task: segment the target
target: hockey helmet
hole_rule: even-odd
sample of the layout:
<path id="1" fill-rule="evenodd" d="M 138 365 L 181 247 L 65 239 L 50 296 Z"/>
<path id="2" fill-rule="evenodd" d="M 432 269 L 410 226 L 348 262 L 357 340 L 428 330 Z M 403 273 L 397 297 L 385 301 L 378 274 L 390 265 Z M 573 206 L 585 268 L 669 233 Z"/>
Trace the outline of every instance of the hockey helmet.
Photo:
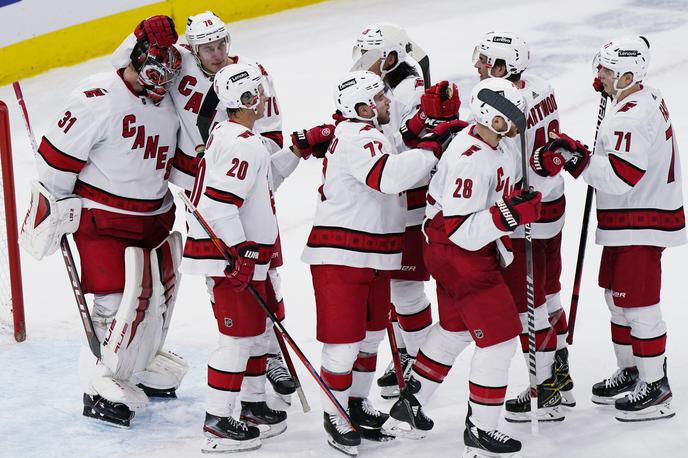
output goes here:
<path id="1" fill-rule="evenodd" d="M 368 70 L 376 60 L 381 59 L 380 68 L 383 76 L 387 73 L 395 69 L 400 63 L 405 61 L 407 57 L 407 53 L 412 50 L 412 44 L 405 30 L 397 25 L 389 23 L 376 23 L 367 26 L 359 36 L 352 50 L 352 58 L 354 62 L 352 71 L 362 70 L 363 71 Z M 397 63 L 391 68 L 383 69 L 385 60 L 392 52 L 397 52 Z"/>
<path id="2" fill-rule="evenodd" d="M 196 15 L 189 16 L 185 31 L 186 39 L 191 48 L 193 54 L 199 64 L 198 50 L 200 45 L 213 42 L 224 39 L 227 47 L 227 52 L 229 52 L 231 42 L 231 38 L 224 22 L 216 15 L 209 11 L 207 11 Z"/>
<path id="3" fill-rule="evenodd" d="M 478 83 L 473 89 L 471 93 L 469 105 L 477 123 L 487 127 L 497 134 L 502 135 L 509 131 L 512 126 L 512 121 L 500 111 L 488 104 L 478 99 L 478 94 L 480 90 L 487 88 L 501 95 L 514 104 L 519 110 L 524 111 L 525 107 L 525 101 L 519 91 L 510 81 L 500 78 L 488 78 Z M 492 119 L 497 116 L 503 117 L 507 124 L 507 128 L 503 131 L 497 131 L 492 126 Z"/>
<path id="4" fill-rule="evenodd" d="M 377 112 L 374 97 L 385 91 L 385 86 L 381 78 L 372 72 L 364 71 L 352 71 L 345 78 L 339 81 L 335 87 L 334 96 L 336 108 L 340 111 L 345 118 L 376 122 Z M 372 108 L 375 114 L 373 119 L 366 119 L 358 115 L 356 108 L 359 104 L 365 104 Z"/>
<path id="5" fill-rule="evenodd" d="M 260 69 L 250 64 L 239 63 L 222 67 L 215 76 L 213 83 L 214 89 L 220 101 L 229 109 L 236 109 L 240 108 L 255 109 L 258 105 L 260 101 L 260 97 L 263 93 L 263 78 Z"/>
<path id="6" fill-rule="evenodd" d="M 617 80 L 626 73 L 632 73 L 633 77 L 633 82 L 641 82 L 646 76 L 650 60 L 650 48 L 648 40 L 644 37 L 640 36 L 627 36 L 611 40 L 604 44 L 595 56 L 593 60 L 593 71 L 596 72 L 600 66 L 608 69 L 614 72 L 614 78 Z"/>
<path id="7" fill-rule="evenodd" d="M 530 55 L 529 48 L 526 42 L 515 34 L 511 32 L 489 32 L 484 36 L 480 42 L 475 48 L 473 54 L 473 63 L 477 62 L 481 55 L 485 56 L 487 65 L 493 67 L 497 60 L 504 60 L 506 67 L 506 77 L 523 72 L 528 66 Z"/>

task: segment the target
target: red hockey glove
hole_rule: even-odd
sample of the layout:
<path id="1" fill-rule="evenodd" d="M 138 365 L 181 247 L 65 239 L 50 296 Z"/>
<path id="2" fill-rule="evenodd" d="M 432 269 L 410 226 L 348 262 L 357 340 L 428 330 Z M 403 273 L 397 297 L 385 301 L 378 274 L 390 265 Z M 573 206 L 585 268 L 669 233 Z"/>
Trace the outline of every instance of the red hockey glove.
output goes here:
<path id="1" fill-rule="evenodd" d="M 461 104 L 457 86 L 453 83 L 450 85 L 448 81 L 442 81 L 427 89 L 421 97 L 421 108 L 428 118 L 438 119 L 442 119 L 446 120 L 456 118 Z"/>
<path id="2" fill-rule="evenodd" d="M 455 120 L 443 122 L 420 138 L 417 148 L 429 150 L 439 159 L 448 146 L 453 135 L 468 126 L 468 122 L 456 119 Z"/>
<path id="3" fill-rule="evenodd" d="M 339 123 L 344 121 L 347 120 L 339 110 L 338 110 L 332 115 L 332 119 L 335 121 L 335 125 L 338 125 Z"/>
<path id="4" fill-rule="evenodd" d="M 545 177 L 551 177 L 557 175 L 565 165 L 565 159 L 563 155 L 555 149 L 549 149 L 553 142 L 550 142 L 535 151 L 530 159 L 530 164 L 533 170 L 539 175 Z"/>
<path id="5" fill-rule="evenodd" d="M 519 189 L 514 191 L 506 197 L 496 203 L 489 209 L 496 227 L 502 231 L 509 232 L 515 230 L 517 226 L 534 222 L 540 217 L 541 207 L 541 193 L 536 191 L 525 192 Z"/>
<path id="6" fill-rule="evenodd" d="M 301 130 L 293 132 L 291 135 L 292 144 L 297 147 L 300 152 L 303 159 L 307 159 L 312 155 L 317 158 L 323 158 L 327 150 L 334 135 L 335 126 L 331 124 L 324 124 L 314 127 L 308 130 Z"/>
<path id="7" fill-rule="evenodd" d="M 571 174 L 574 178 L 578 178 L 590 162 L 591 153 L 587 146 L 563 133 L 559 133 L 557 139 L 553 140 L 543 147 L 554 151 L 558 148 L 562 148 L 567 152 L 563 154 L 565 160 L 564 169 Z"/>
<path id="8" fill-rule="evenodd" d="M 422 132 L 426 127 L 425 121 L 428 119 L 422 109 L 419 109 L 414 116 L 410 118 L 401 126 L 400 131 L 403 140 L 406 146 L 410 148 L 415 148 L 420 140 L 419 137 Z"/>
<path id="9" fill-rule="evenodd" d="M 170 17 L 162 15 L 156 15 L 140 22 L 135 29 L 134 33 L 138 41 L 147 40 L 152 45 L 164 48 L 168 47 L 176 43 L 178 36 L 173 21 Z"/>
<path id="10" fill-rule="evenodd" d="M 233 260 L 233 264 L 228 266 L 225 270 L 225 275 L 233 289 L 238 292 L 243 291 L 249 284 L 252 280 L 256 262 L 259 255 L 259 248 L 257 243 L 252 241 L 245 241 L 229 248 L 229 254 Z"/>

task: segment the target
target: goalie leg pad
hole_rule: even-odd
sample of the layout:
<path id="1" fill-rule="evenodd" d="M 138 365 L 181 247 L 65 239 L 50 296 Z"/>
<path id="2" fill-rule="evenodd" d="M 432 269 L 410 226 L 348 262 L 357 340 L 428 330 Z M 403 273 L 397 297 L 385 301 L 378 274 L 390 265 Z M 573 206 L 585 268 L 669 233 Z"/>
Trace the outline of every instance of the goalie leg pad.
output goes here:
<path id="1" fill-rule="evenodd" d="M 19 238 L 19 244 L 30 254 L 38 260 L 57 251 L 62 235 L 74 233 L 78 229 L 81 215 L 81 199 L 75 196 L 69 196 L 59 200 L 37 181 L 32 181 L 31 186 L 31 202 L 24 220 Z"/>

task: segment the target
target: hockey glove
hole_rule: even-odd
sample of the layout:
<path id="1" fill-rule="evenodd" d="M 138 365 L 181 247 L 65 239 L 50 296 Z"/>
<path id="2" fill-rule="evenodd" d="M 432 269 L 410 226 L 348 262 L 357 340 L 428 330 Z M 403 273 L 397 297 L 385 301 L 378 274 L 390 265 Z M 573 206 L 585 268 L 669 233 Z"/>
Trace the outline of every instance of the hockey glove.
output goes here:
<path id="1" fill-rule="evenodd" d="M 515 230 L 517 226 L 534 222 L 540 217 L 541 207 L 541 193 L 536 191 L 525 192 L 521 189 L 517 189 L 507 196 L 493 205 L 489 210 L 495 225 L 500 231 L 509 232 Z"/>
<path id="2" fill-rule="evenodd" d="M 592 85 L 595 91 L 599 93 L 605 97 L 609 97 L 609 96 L 604 89 L 603 85 L 600 79 L 596 77 L 594 80 Z"/>
<path id="3" fill-rule="evenodd" d="M 314 127 L 308 130 L 301 130 L 293 132 L 291 135 L 292 144 L 299 150 L 300 154 L 303 159 L 308 159 L 311 155 L 317 158 L 323 158 L 327 150 L 334 135 L 335 126 L 331 124 L 324 124 Z"/>
<path id="4" fill-rule="evenodd" d="M 563 133 L 559 133 L 557 138 L 542 147 L 553 151 L 560 147 L 564 150 L 563 155 L 565 160 L 564 169 L 571 174 L 574 178 L 578 178 L 590 162 L 591 153 L 586 145 L 577 140 L 575 140 Z"/>
<path id="5" fill-rule="evenodd" d="M 551 177 L 557 175 L 565 165 L 565 158 L 556 148 L 552 149 L 548 149 L 548 147 L 552 146 L 552 141 L 538 149 L 531 155 L 530 164 L 533 170 L 539 175 L 545 177 Z"/>
<path id="6" fill-rule="evenodd" d="M 420 138 L 417 148 L 429 150 L 439 159 L 448 146 L 454 134 L 458 133 L 463 129 L 468 126 L 468 122 L 456 119 L 449 121 L 443 122 Z"/>
<path id="7" fill-rule="evenodd" d="M 335 126 L 344 121 L 347 120 L 339 110 L 336 110 L 334 114 L 333 113 L 332 118 L 335 122 Z"/>
<path id="8" fill-rule="evenodd" d="M 441 119 L 445 120 L 454 119 L 458 116 L 458 112 L 461 104 L 457 86 L 453 83 L 450 85 L 448 81 L 442 81 L 427 89 L 421 97 L 421 108 L 428 118 L 435 119 Z"/>
<path id="9" fill-rule="evenodd" d="M 249 284 L 252 280 L 255 268 L 255 264 L 258 259 L 259 253 L 259 248 L 257 243 L 252 241 L 245 241 L 229 248 L 229 256 L 233 259 L 233 263 L 226 268 L 224 272 L 227 279 L 234 290 L 238 292 L 243 291 Z"/>
<path id="10" fill-rule="evenodd" d="M 406 146 L 410 148 L 416 148 L 420 138 L 419 138 L 422 132 L 426 127 L 426 122 L 427 118 L 422 109 L 419 109 L 415 115 L 402 124 L 400 131 L 403 140 Z"/>
<path id="11" fill-rule="evenodd" d="M 137 26 L 134 31 L 137 41 L 146 40 L 152 45 L 164 48 L 168 47 L 176 43 L 178 36 L 172 18 L 162 15 L 156 15 L 142 21 Z"/>

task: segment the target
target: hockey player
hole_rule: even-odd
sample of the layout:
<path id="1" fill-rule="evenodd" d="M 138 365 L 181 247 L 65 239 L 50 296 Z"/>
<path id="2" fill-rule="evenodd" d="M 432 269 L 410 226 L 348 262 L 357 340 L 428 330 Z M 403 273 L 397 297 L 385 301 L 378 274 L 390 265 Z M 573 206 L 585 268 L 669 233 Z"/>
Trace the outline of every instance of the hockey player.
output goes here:
<path id="1" fill-rule="evenodd" d="M 502 240 L 520 225 L 535 221 L 540 215 L 540 193 L 514 190 L 519 164 L 510 153 L 502 149 L 501 138 L 515 136 L 518 132 L 514 124 L 500 112 L 477 99 L 477 94 L 483 87 L 499 92 L 522 110 L 525 102 L 519 92 L 509 81 L 493 78 L 479 83 L 472 91 L 469 105 L 476 121 L 454 138 L 440 161 L 430 183 L 424 229 L 428 242 L 424 246 L 426 264 L 437 283 L 439 322 L 434 325 L 418 353 L 408 385 L 390 411 L 390 418 L 383 428 L 386 433 L 420 439 L 434 426 L 422 409 L 448 373 L 457 356 L 474 340 L 476 347 L 469 378 L 469 402 L 464 439 L 468 453 L 490 452 L 494 456 L 506 456 L 521 449 L 521 443 L 496 429 L 506 391 L 509 365 L 516 348 L 516 339 L 522 327 L 511 294 L 502 277 L 503 267 L 512 260 Z"/>
<path id="2" fill-rule="evenodd" d="M 561 232 L 563 227 L 565 205 L 563 176 L 547 178 L 531 173 L 529 177 L 531 186 L 543 193 L 541 218 L 531 226 L 532 246 L 533 251 L 537 381 L 538 385 L 538 421 L 562 421 L 565 415 L 558 405 L 575 406 L 575 400 L 572 393 L 573 383 L 569 373 L 566 339 L 567 330 L 566 317 L 560 301 L 561 249 Z M 525 99 L 527 110 L 526 150 L 529 155 L 547 142 L 549 133 L 559 131 L 559 115 L 553 89 L 547 81 L 530 74 L 522 75 L 529 63 L 529 48 L 525 41 L 512 32 L 489 32 L 475 48 L 473 59 L 481 79 L 491 78 L 504 78 L 514 83 Z M 525 241 L 523 228 L 518 228 L 511 236 L 515 261 L 504 270 L 504 276 L 517 306 L 523 327 L 520 338 L 522 351 L 527 361 L 528 353 Z M 516 422 L 530 421 L 530 390 L 528 386 L 517 398 L 506 401 L 506 420 Z M 518 139 L 506 140 L 519 161 L 521 153 Z"/>
<path id="3" fill-rule="evenodd" d="M 667 376 L 665 351 L 666 327 L 660 310 L 661 256 L 665 248 L 685 244 L 686 238 L 680 159 L 667 106 L 660 91 L 643 83 L 650 63 L 649 42 L 643 37 L 632 36 L 611 40 L 603 45 L 593 61 L 599 85 L 612 99 L 611 107 L 600 125 L 595 150 L 592 156 L 585 145 L 563 134 L 536 154 L 534 165 L 553 174 L 564 168 L 576 178 L 581 177 L 596 190 L 597 222 L 596 242 L 604 247 L 600 264 L 599 286 L 604 288 L 606 301 L 611 313 L 611 331 L 618 369 L 612 376 L 592 386 L 594 403 L 615 405 L 617 419 L 621 421 L 641 421 L 672 417 L 674 413 L 670 406 L 672 395 Z"/>
<path id="4" fill-rule="evenodd" d="M 368 398 L 376 367 L 378 345 L 384 336 L 390 304 L 390 272 L 400 268 L 405 222 L 403 200 L 399 193 L 411 187 L 430 172 L 437 160 L 432 152 L 419 149 L 407 151 L 403 154 L 390 154 L 394 148 L 378 127 L 390 121 L 390 102 L 384 93 L 384 83 L 377 75 L 364 71 L 354 71 L 339 82 L 335 89 L 335 106 L 346 120 L 337 125 L 334 138 L 324 159 L 323 182 L 314 223 L 302 256 L 303 261 L 310 264 L 316 302 L 317 324 L 317 339 L 322 342 L 321 376 L 341 405 L 347 408 L 358 431 L 353 431 L 327 399 L 323 398 L 324 424 L 330 445 L 348 454 L 355 455 L 361 438 L 381 441 L 391 439 L 381 433 L 380 428 L 388 416 L 373 407 Z M 442 140 L 439 136 L 419 145 L 440 154 Z"/>
<path id="5" fill-rule="evenodd" d="M 264 116 L 256 120 L 253 130 L 261 136 L 272 154 L 279 151 L 283 145 L 281 116 L 272 78 L 262 65 L 252 60 L 230 54 L 231 39 L 225 23 L 212 12 L 207 11 L 187 18 L 186 39 L 188 45 L 177 45 L 182 59 L 181 70 L 170 91 L 181 125 L 171 176 L 173 182 L 190 193 L 193 187 L 198 162 L 203 153 L 209 132 L 213 125 L 227 119 L 226 111 L 218 102 L 218 98 L 212 89 L 213 77 L 221 68 L 238 63 L 249 63 L 261 69 L 266 100 L 266 108 Z M 282 360 L 270 321 L 264 337 L 268 340 L 267 377 L 274 391 L 283 399 L 288 402 L 291 393 L 295 392 L 295 385 Z M 276 315 L 281 319 L 285 318 L 279 283 L 279 275 L 276 269 L 281 263 L 281 256 L 278 249 L 275 254 L 276 258 L 271 265 L 270 277 L 280 305 Z M 135 38 L 132 34 L 113 54 L 113 64 L 118 65 L 131 48 Z M 297 158 L 289 167 L 295 167 L 298 162 Z"/>
<path id="6" fill-rule="evenodd" d="M 358 38 L 353 51 L 354 69 L 367 70 L 381 77 L 386 86 L 390 88 L 390 122 L 380 127 L 398 154 L 410 149 L 405 142 L 414 147 L 420 134 L 425 130 L 428 115 L 421 108 L 421 98 L 425 99 L 425 105 L 431 107 L 430 117 L 444 119 L 455 117 L 459 109 L 458 91 L 444 108 L 449 114 L 441 113 L 443 105 L 432 104 L 430 99 L 438 98 L 439 90 L 436 86 L 428 95 L 424 95 L 425 81 L 418 71 L 418 64 L 410 55 L 419 48 L 410 40 L 405 30 L 395 24 L 380 23 L 367 26 Z M 429 178 L 429 173 L 405 193 L 407 211 L 401 269 L 391 273 L 392 322 L 403 371 L 407 374 L 415 356 L 432 323 L 430 302 L 424 291 L 424 283 L 430 279 L 423 260 L 421 224 L 424 216 L 425 200 Z M 394 365 L 390 362 L 385 372 L 377 381 L 383 398 L 397 398 L 399 393 Z"/>
<path id="7" fill-rule="evenodd" d="M 227 112 L 229 119 L 218 124 L 211 133 L 204 156 L 200 161 L 191 199 L 221 239 L 234 262 L 229 266 L 195 218 L 188 218 L 189 233 L 184 250 L 182 270 L 191 274 L 205 276 L 220 335 L 219 343 L 208 364 L 208 385 L 204 431 L 207 438 L 203 450 L 207 452 L 228 452 L 260 448 L 261 440 L 280 434 L 286 429 L 287 412 L 270 409 L 265 403 L 264 379 L 267 341 L 264 337 L 267 317 L 246 288 L 250 285 L 257 290 L 274 312 L 279 307 L 268 275 L 277 234 L 277 224 L 273 206 L 272 182 L 281 182 L 283 168 L 279 166 L 285 158 L 297 154 L 286 148 L 272 156 L 253 128 L 266 110 L 262 71 L 258 68 L 248 64 L 237 63 L 223 68 L 214 76 L 214 90 Z M 240 390 L 242 394 L 241 419 L 231 417 Z"/>
<path id="8" fill-rule="evenodd" d="M 83 389 L 84 415 L 121 427 L 129 427 L 135 411 L 144 406 L 150 397 L 176 397 L 175 392 L 187 370 L 187 364 L 179 357 L 162 349 L 173 311 L 179 277 L 177 269 L 181 256 L 181 236 L 172 230 L 175 207 L 167 184 L 176 147 L 178 124 L 172 103 L 166 94 L 179 69 L 180 57 L 173 44 L 177 37 L 170 17 L 158 16 L 158 28 L 151 29 L 144 21 L 135 28 L 137 40 L 125 68 L 86 79 L 70 97 L 66 107 L 41 140 L 37 160 L 40 183 L 33 183 L 31 206 L 22 231 L 22 244 L 38 258 L 55 251 L 63 234 L 72 233 L 80 255 L 82 291 L 94 295 L 91 317 L 100 346 L 100 360 L 86 346 L 82 349 L 79 368 Z"/>

